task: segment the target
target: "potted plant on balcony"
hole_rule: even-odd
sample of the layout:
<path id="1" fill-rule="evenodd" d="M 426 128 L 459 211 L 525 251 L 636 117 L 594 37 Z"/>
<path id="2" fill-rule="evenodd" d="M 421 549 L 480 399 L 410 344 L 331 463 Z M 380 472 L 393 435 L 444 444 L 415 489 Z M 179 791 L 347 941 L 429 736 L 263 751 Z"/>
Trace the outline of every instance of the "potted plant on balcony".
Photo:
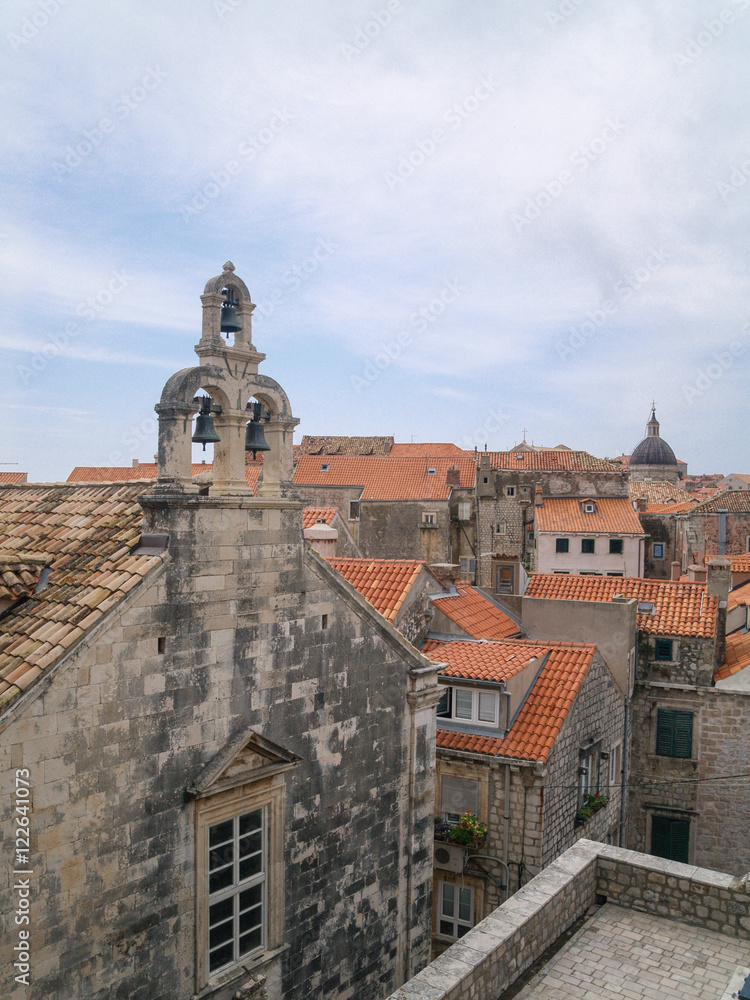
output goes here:
<path id="1" fill-rule="evenodd" d="M 451 827 L 449 833 L 449 837 L 451 841 L 476 850 L 483 845 L 487 834 L 487 826 L 477 820 L 476 816 L 467 811 L 461 818 L 458 824 Z"/>
<path id="2" fill-rule="evenodd" d="M 583 825 L 596 812 L 603 808 L 607 804 L 607 800 L 606 796 L 595 793 L 585 793 L 583 803 L 576 813 L 575 820 L 575 826 Z"/>

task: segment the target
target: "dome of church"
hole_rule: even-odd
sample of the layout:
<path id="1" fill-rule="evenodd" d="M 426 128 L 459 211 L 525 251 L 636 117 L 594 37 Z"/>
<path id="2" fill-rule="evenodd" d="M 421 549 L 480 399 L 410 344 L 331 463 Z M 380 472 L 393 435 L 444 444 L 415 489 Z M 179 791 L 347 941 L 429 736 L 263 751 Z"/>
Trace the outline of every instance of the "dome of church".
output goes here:
<path id="1" fill-rule="evenodd" d="M 677 459 L 672 449 L 659 435 L 659 424 L 655 416 L 655 411 L 652 407 L 652 414 L 647 426 L 647 435 L 636 447 L 633 451 L 630 458 L 630 465 L 678 465 Z"/>

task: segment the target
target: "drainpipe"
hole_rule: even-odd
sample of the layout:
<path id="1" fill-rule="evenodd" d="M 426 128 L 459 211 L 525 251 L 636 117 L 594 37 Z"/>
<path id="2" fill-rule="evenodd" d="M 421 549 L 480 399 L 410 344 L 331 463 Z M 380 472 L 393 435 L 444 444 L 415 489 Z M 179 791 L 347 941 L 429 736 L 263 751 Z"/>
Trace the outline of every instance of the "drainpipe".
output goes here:
<path id="1" fill-rule="evenodd" d="M 503 808 L 503 851 L 502 860 L 507 869 L 509 849 L 508 839 L 509 835 L 510 811 L 510 794 L 511 772 L 511 765 L 507 764 L 505 770 L 504 807 Z M 508 893 L 510 890 L 510 881 L 508 877 Z"/>

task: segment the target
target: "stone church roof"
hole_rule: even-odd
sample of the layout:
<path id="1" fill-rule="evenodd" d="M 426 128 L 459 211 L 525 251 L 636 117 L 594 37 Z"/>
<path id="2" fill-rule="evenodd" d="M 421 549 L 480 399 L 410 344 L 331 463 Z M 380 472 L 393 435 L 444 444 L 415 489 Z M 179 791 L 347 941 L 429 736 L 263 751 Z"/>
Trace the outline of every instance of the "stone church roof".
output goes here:
<path id="1" fill-rule="evenodd" d="M 676 457 L 671 447 L 659 436 L 659 424 L 655 416 L 655 409 L 652 407 L 652 414 L 647 426 L 647 436 L 636 446 L 630 457 L 630 466 L 647 465 L 679 465 Z"/>

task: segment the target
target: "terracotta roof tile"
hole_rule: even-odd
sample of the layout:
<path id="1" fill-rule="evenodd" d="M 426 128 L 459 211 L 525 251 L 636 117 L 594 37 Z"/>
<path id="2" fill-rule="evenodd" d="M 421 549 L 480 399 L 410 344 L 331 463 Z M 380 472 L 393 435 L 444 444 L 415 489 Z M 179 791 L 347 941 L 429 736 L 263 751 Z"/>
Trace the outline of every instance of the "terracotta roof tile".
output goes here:
<path id="1" fill-rule="evenodd" d="M 648 633 L 662 635 L 678 635 L 709 638 L 714 635 L 717 601 L 716 597 L 706 595 L 705 583 L 689 583 L 640 578 L 531 573 L 525 595 L 526 597 L 565 600 L 598 601 L 610 602 L 616 594 L 654 604 L 654 613 L 644 612 L 637 615 L 638 629 Z"/>
<path id="2" fill-rule="evenodd" d="M 730 590 L 728 597 L 728 610 L 738 606 L 745 606 L 750 604 L 750 580 Z"/>
<path id="3" fill-rule="evenodd" d="M 310 506 L 303 509 L 303 530 L 312 526 L 313 524 L 321 522 L 330 525 L 338 512 L 337 507 L 320 507 Z"/>
<path id="4" fill-rule="evenodd" d="M 451 642 L 427 653 L 432 660 L 449 664 L 443 675 L 477 679 L 506 680 L 525 667 L 531 659 L 545 658 L 541 671 L 511 728 L 504 738 L 437 730 L 437 747 L 525 760 L 546 761 L 595 654 L 595 645 L 521 640 L 504 640 L 495 642 Z"/>
<path id="5" fill-rule="evenodd" d="M 446 483 L 448 468 L 458 467 L 460 487 L 473 488 L 475 477 L 475 464 L 472 458 L 418 458 L 379 456 L 301 455 L 298 461 L 294 479 L 296 484 L 314 486 L 350 486 L 362 488 L 361 500 L 379 500 L 448 499 L 452 488 Z"/>
<path id="6" fill-rule="evenodd" d="M 750 633 L 737 631 L 726 636 L 726 653 L 724 662 L 714 673 L 714 681 L 722 680 L 736 673 L 750 665 Z"/>
<path id="7" fill-rule="evenodd" d="M 738 554 L 727 554 L 721 557 L 728 559 L 731 565 L 730 570 L 731 573 L 743 573 L 750 572 L 750 552 Z M 710 554 L 706 553 L 703 560 L 705 565 L 709 563 L 711 559 L 719 557 L 717 553 Z"/>
<path id="8" fill-rule="evenodd" d="M 465 450 L 452 443 L 394 443 L 390 451 L 390 457 L 442 457 L 446 458 L 459 457 L 471 458 L 474 462 L 474 451 Z"/>
<path id="9" fill-rule="evenodd" d="M 0 708 L 4 709 L 65 653 L 95 623 L 152 569 L 158 566 L 166 556 L 133 556 L 129 554 L 141 536 L 142 511 L 136 497 L 145 490 L 142 483 L 81 486 L 73 483 L 58 485 L 28 485 L 0 488 L 0 567 L 27 565 L 34 567 L 37 580 L 43 567 L 51 568 L 45 587 L 37 592 L 30 585 L 0 621 L 0 677 L 6 682 L 0 691 Z"/>
<path id="10" fill-rule="evenodd" d="M 506 471 L 510 470 L 567 471 L 621 471 L 618 467 L 609 461 L 597 458 L 584 451 L 556 450 L 539 452 L 532 451 L 518 452 L 489 452 L 490 468 Z"/>
<path id="11" fill-rule="evenodd" d="M 458 596 L 433 599 L 434 606 L 463 629 L 472 638 L 500 639 L 516 635 L 521 631 L 518 625 L 481 591 L 474 587 L 457 584 Z"/>
<path id="12" fill-rule="evenodd" d="M 630 481 L 628 485 L 630 500 L 644 498 L 651 504 L 671 504 L 691 501 L 691 495 L 682 487 L 666 481 L 652 481 L 646 482 Z"/>
<path id="13" fill-rule="evenodd" d="M 304 435 L 300 445 L 296 447 L 297 455 L 318 455 L 322 454 L 331 455 L 388 455 L 394 443 L 393 437 L 385 436 L 378 437 L 368 436 L 351 437 L 347 436 L 318 436 Z"/>
<path id="14" fill-rule="evenodd" d="M 692 509 L 694 514 L 714 513 L 720 510 L 726 510 L 731 513 L 750 513 L 750 491 L 724 490 L 718 494 L 703 500 Z"/>
<path id="15" fill-rule="evenodd" d="M 687 500 L 687 501 L 676 503 L 647 503 L 642 511 L 638 511 L 638 513 L 653 514 L 678 514 L 685 513 L 693 509 L 696 505 L 696 500 Z"/>
<path id="16" fill-rule="evenodd" d="M 27 479 L 27 473 L 21 472 L 14 472 L 0 471 L 0 484 L 18 484 L 25 483 Z"/>
<path id="17" fill-rule="evenodd" d="M 541 532 L 557 532 L 593 534 L 600 533 L 624 535 L 643 535 L 644 531 L 629 499 L 605 497 L 591 498 L 596 509 L 594 513 L 584 513 L 585 501 L 579 498 L 545 498 L 543 506 L 535 508 L 537 530 Z"/>
<path id="18" fill-rule="evenodd" d="M 141 463 L 137 466 L 117 467 L 75 467 L 68 477 L 67 482 L 84 483 L 106 483 L 155 480 L 157 476 L 157 463 Z M 259 475 L 262 470 L 262 460 L 247 462 L 245 468 L 246 483 L 256 493 Z M 212 463 L 193 463 L 191 473 L 192 477 L 212 472 Z"/>
<path id="19" fill-rule="evenodd" d="M 425 565 L 423 561 L 355 558 L 330 558 L 329 563 L 377 609 L 389 621 L 393 623 L 411 588 Z"/>

